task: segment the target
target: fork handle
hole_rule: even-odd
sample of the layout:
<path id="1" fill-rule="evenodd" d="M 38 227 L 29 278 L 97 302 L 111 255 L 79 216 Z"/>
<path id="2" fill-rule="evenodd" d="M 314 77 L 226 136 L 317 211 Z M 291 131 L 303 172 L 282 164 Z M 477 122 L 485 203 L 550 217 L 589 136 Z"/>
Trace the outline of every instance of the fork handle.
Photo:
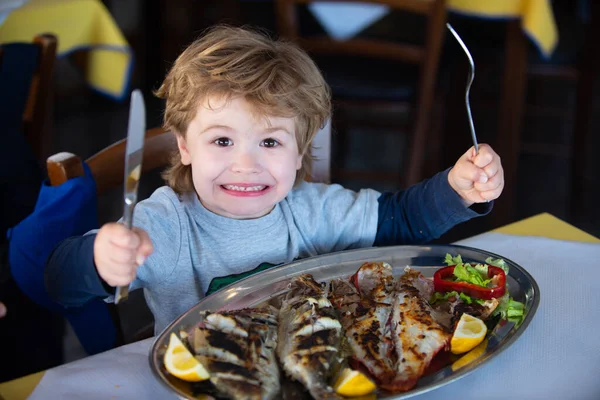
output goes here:
<path id="1" fill-rule="evenodd" d="M 469 91 L 468 89 L 465 98 L 466 96 L 466 109 L 467 111 L 470 130 L 472 141 L 477 155 L 479 151 L 479 149 L 478 142 L 476 134 L 472 115 L 471 110 L 469 98 Z"/>

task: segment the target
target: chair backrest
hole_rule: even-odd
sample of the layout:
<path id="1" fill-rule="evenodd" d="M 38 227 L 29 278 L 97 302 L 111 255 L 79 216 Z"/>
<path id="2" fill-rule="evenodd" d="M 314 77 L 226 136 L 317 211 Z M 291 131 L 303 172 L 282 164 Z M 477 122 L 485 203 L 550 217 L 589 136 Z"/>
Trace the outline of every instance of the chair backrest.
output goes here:
<path id="1" fill-rule="evenodd" d="M 57 48 L 57 39 L 52 33 L 34 36 L 32 44 L 37 50 L 35 63 L 32 76 L 28 77 L 29 87 L 24 104 L 21 129 L 31 147 L 36 158 L 41 162 L 45 156 L 50 139 L 47 135 L 51 134 L 50 121 L 52 80 Z M 22 60 L 6 60 L 5 57 L 12 57 L 12 54 L 33 54 L 26 52 L 15 53 L 6 51 L 0 45 L 0 63 L 10 62 L 20 64 Z"/>
<path id="2" fill-rule="evenodd" d="M 275 0 L 279 31 L 281 35 L 296 42 L 312 54 L 345 55 L 393 60 L 418 66 L 419 78 L 415 107 L 414 122 L 409 161 L 407 168 L 406 184 L 412 184 L 417 182 L 422 163 L 429 118 L 433 104 L 435 85 L 442 45 L 445 32 L 446 12 L 446 0 L 361 0 L 360 3 L 373 3 L 387 6 L 394 10 L 426 16 L 424 44 L 417 44 L 356 37 L 345 40 L 335 40 L 325 35 L 305 36 L 301 34 L 298 16 L 298 5 L 325 2 L 317 0 Z"/>
<path id="3" fill-rule="evenodd" d="M 112 188 L 123 184 L 125 163 L 126 138 L 107 147 L 85 161 L 89 166 L 96 182 L 97 192 L 100 195 Z M 142 173 L 161 167 L 166 166 L 172 153 L 178 148 L 175 137 L 172 133 L 161 128 L 154 128 L 146 131 L 142 169 Z M 72 178 L 84 175 L 82 161 L 79 156 L 69 153 L 58 153 L 48 158 L 47 165 L 49 179 L 52 186 L 57 186 Z"/>

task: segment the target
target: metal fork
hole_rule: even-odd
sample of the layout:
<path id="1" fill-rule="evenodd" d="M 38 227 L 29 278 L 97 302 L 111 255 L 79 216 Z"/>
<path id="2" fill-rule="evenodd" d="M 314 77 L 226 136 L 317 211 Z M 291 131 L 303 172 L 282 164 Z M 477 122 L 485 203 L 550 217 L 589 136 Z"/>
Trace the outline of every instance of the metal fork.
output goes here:
<path id="1" fill-rule="evenodd" d="M 473 59 L 468 49 L 458 34 L 449 23 L 445 23 L 447 27 L 459 43 L 466 54 L 468 58 L 469 62 L 469 75 L 466 88 L 465 98 L 466 106 L 472 139 L 476 154 L 478 154 L 478 143 L 476 135 L 471 111 L 469 97 L 470 89 L 474 79 L 475 73 L 475 67 Z"/>

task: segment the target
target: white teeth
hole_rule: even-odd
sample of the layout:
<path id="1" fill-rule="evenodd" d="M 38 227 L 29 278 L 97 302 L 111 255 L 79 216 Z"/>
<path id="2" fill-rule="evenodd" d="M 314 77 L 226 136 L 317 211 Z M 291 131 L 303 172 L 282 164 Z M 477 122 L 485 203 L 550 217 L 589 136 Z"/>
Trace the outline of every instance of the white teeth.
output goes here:
<path id="1" fill-rule="evenodd" d="M 262 185 L 256 186 L 243 187 L 232 185 L 223 185 L 226 189 L 230 190 L 239 191 L 260 191 L 266 188 L 267 187 Z"/>

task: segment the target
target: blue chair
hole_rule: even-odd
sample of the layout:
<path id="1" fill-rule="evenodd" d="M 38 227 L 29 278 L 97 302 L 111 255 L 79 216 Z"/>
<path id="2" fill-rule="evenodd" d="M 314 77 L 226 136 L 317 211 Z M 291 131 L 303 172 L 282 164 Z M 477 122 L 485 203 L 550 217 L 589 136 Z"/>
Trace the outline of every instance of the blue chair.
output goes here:
<path id="1" fill-rule="evenodd" d="M 88 166 L 83 164 L 84 175 L 70 180 L 59 186 L 51 186 L 47 181 L 42 184 L 34 211 L 17 225 L 9 230 L 7 236 L 9 240 L 9 262 L 13 278 L 24 293 L 30 298 L 47 309 L 62 315 L 69 321 L 82 345 L 88 354 L 95 354 L 112 348 L 121 343 L 118 330 L 118 323 L 110 309 L 110 305 L 99 299 L 94 300 L 81 307 L 73 308 L 64 307 L 51 300 L 46 290 L 44 279 L 44 271 L 47 258 L 60 241 L 72 236 L 81 235 L 98 227 L 97 214 L 96 184 Z"/>
<path id="2" fill-rule="evenodd" d="M 17 224 L 31 213 L 35 206 L 43 176 L 40 160 L 47 135 L 45 128 L 48 124 L 49 91 L 56 52 L 56 38 L 50 35 L 35 37 L 32 42 L 0 44 L 0 122 L 2 126 L 0 133 L 0 159 L 2 163 L 0 170 L 0 299 L 8 308 L 8 314 L 0 320 L 0 353 L 3 359 L 12 360 L 11 369 L 0 368 L 0 381 L 11 379 L 55 366 L 63 362 L 62 337 L 64 329 L 64 320 L 60 315 L 50 312 L 30 299 L 19 287 L 11 275 L 8 259 L 8 241 L 5 236 L 8 228 Z M 39 326 L 44 326 L 44 341 L 39 341 Z M 31 342 L 36 342 L 36 346 L 31 346 Z"/>
<path id="3" fill-rule="evenodd" d="M 79 309 L 66 309 L 50 300 L 44 286 L 44 269 L 46 260 L 58 242 L 70 236 L 79 235 L 97 227 L 95 183 L 90 173 L 56 189 L 43 182 L 44 175 L 41 162 L 47 155 L 50 96 L 57 41 L 53 35 L 38 35 L 29 43 L 8 43 L 0 46 L 0 120 L 3 126 L 0 138 L 2 145 L 0 157 L 7 165 L 0 169 L 0 188 L 2 192 L 2 211 L 0 224 L 3 254 L 2 265 L 4 279 L 0 292 L 2 299 L 10 303 L 7 317 L 2 322 L 5 335 L 10 330 L 14 336 L 24 329 L 31 330 L 25 322 L 39 320 L 39 324 L 65 325 L 61 315 L 69 320 L 85 350 L 91 355 L 112 348 L 118 343 L 116 328 L 107 305 L 99 300 Z M 34 357 L 45 351 L 54 353 L 52 360 L 33 366 L 34 370 L 18 370 L 17 376 L 50 367 L 62 361 L 62 330 L 50 333 L 47 326 L 44 340 L 37 349 L 33 346 Z M 34 332 L 21 333 L 30 343 L 45 333 Z M 10 294 L 11 298 L 3 299 Z"/>

